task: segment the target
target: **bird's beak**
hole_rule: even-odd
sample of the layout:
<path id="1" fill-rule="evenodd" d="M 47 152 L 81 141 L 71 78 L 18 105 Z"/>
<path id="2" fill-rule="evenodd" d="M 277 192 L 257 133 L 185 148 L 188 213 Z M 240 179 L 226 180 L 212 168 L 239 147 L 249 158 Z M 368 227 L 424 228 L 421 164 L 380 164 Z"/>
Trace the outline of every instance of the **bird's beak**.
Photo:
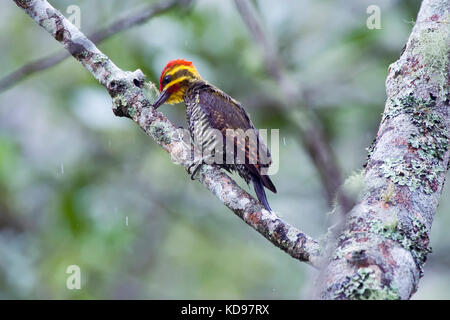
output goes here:
<path id="1" fill-rule="evenodd" d="M 166 102 L 170 95 L 171 94 L 167 91 L 169 90 L 163 90 L 160 95 L 156 101 L 154 102 L 153 107 L 155 110 L 160 107 L 160 106 Z"/>

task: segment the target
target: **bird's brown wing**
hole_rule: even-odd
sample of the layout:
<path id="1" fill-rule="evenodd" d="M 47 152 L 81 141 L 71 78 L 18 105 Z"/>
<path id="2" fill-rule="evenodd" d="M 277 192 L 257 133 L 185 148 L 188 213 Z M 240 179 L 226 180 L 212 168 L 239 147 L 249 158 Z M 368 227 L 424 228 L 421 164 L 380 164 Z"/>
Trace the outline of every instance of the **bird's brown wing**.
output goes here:
<path id="1" fill-rule="evenodd" d="M 271 163 L 271 157 L 267 147 L 264 142 L 260 137 L 258 132 L 252 123 L 247 113 L 241 105 L 241 104 L 223 92 L 211 86 L 208 86 L 199 92 L 199 104 L 207 116 L 210 124 L 212 128 L 220 130 L 224 137 L 227 133 L 227 129 L 241 129 L 245 131 L 252 128 L 256 139 L 248 139 L 244 141 L 241 139 L 234 139 L 235 156 L 239 152 L 245 153 L 245 165 L 251 173 L 260 176 L 265 186 L 271 191 L 276 192 L 275 188 L 268 177 L 261 177 L 261 173 L 261 167 L 268 167 Z"/>

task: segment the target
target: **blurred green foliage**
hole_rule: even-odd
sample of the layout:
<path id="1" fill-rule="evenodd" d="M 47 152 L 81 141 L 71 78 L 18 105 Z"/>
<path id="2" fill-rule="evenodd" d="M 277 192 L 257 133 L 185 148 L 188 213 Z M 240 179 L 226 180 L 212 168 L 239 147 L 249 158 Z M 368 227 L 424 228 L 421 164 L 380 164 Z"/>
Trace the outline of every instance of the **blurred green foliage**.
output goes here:
<path id="1" fill-rule="evenodd" d="M 316 273 L 312 268 L 289 257 L 253 231 L 196 182 L 191 182 L 185 171 L 170 162 L 168 155 L 158 147 L 131 121 L 113 116 L 107 92 L 72 58 L 55 67 L 34 75 L 0 95 L 0 298 L 126 299 L 131 298 L 226 298 L 237 299 L 308 298 Z M 408 37 L 419 7 L 419 1 L 275 1 L 259 0 L 254 2 L 269 35 L 277 46 L 284 69 L 290 78 L 308 93 L 310 107 L 317 111 L 345 176 L 349 176 L 361 168 L 366 156 L 366 149 L 376 133 L 385 101 L 384 84 L 389 64 L 396 60 Z M 285 219 L 316 238 L 328 230 L 330 210 L 316 171 L 299 143 L 298 134 L 289 124 L 288 115 L 280 109 L 281 91 L 267 73 L 260 47 L 254 42 L 231 1 L 198 0 L 188 8 L 171 10 L 136 28 L 118 34 L 98 46 L 120 67 L 129 70 L 142 69 L 149 79 L 157 82 L 161 70 L 171 58 L 191 59 L 205 78 L 242 102 L 259 128 L 280 128 L 280 171 L 273 179 L 279 191 L 277 195 L 269 194 L 270 203 Z M 56 51 L 61 47 L 10 1 L 0 3 L 0 78 L 30 61 Z M 432 251 L 416 298 L 450 298 L 449 249 L 450 201 L 448 185 L 444 191 L 431 235 Z M 76 3 L 81 9 L 81 30 L 87 34 L 150 2 L 142 0 L 78 0 L 53 0 L 52 4 L 64 13 L 69 5 Z M 81 266 L 82 290 L 67 290 L 65 269 L 72 264 Z M 380 5 L 382 30 L 370 30 L 366 27 L 367 7 L 372 4 Z M 160 108 L 177 125 L 186 125 L 183 105 Z"/>

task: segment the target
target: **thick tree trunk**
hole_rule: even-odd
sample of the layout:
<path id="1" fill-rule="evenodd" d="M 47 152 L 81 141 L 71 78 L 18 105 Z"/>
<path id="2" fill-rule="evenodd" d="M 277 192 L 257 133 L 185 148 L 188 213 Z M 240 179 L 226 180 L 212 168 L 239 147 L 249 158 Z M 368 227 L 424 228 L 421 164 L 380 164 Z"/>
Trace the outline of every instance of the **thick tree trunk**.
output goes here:
<path id="1" fill-rule="evenodd" d="M 444 183 L 449 159 L 448 145 L 450 124 L 449 111 L 449 9 L 449 0 L 424 0 L 405 49 L 400 58 L 390 66 L 386 83 L 387 97 L 385 109 L 376 139 L 369 152 L 369 157 L 363 173 L 364 188 L 360 202 L 350 213 L 337 240 L 328 264 L 322 271 L 318 281 L 316 296 L 325 299 L 408 299 L 416 291 L 427 255 L 430 251 L 429 234 Z"/>

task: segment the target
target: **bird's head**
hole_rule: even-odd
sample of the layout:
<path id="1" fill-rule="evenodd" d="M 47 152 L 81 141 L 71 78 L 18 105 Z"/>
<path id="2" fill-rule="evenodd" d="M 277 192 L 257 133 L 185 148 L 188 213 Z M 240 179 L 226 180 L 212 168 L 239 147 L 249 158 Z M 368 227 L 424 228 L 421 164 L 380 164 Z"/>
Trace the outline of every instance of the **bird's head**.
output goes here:
<path id="1" fill-rule="evenodd" d="M 194 66 L 192 62 L 180 59 L 176 60 L 173 60 L 168 63 L 163 70 L 160 77 L 160 95 L 153 106 L 156 109 L 164 103 L 172 104 L 182 102 L 185 91 L 189 87 L 195 82 L 202 79 Z"/>

